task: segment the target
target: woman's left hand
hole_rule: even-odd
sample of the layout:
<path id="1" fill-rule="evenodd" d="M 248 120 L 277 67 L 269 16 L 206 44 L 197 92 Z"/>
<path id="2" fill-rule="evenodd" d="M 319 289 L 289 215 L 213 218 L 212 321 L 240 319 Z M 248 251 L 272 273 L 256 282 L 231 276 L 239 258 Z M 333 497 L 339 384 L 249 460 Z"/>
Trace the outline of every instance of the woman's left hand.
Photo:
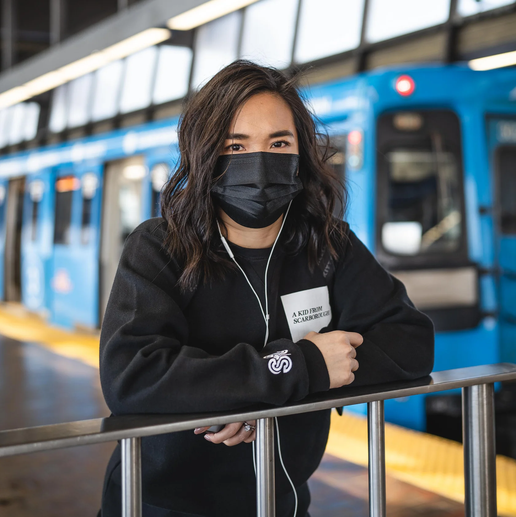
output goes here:
<path id="1" fill-rule="evenodd" d="M 228 446 L 233 446 L 242 442 L 246 443 L 250 443 L 256 439 L 256 420 L 252 420 L 247 422 L 239 422 L 225 425 L 225 427 L 220 431 L 216 433 L 206 433 L 204 437 L 207 441 L 217 444 L 223 443 Z M 205 433 L 210 427 L 201 427 L 194 430 L 195 434 Z M 246 432 L 245 426 L 246 423 L 254 428 Z"/>

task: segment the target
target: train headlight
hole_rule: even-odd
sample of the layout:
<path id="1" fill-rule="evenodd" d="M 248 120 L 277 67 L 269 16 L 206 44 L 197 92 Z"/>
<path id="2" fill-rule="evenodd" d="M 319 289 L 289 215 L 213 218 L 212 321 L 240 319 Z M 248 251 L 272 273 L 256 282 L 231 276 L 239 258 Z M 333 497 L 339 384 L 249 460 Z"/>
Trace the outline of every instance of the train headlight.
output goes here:
<path id="1" fill-rule="evenodd" d="M 43 181 L 39 180 L 35 180 L 30 183 L 28 187 L 31 201 L 35 202 L 36 203 L 40 201 L 42 199 L 45 188 Z"/>
<path id="2" fill-rule="evenodd" d="M 395 86 L 396 91 L 402 96 L 410 96 L 415 90 L 415 82 L 410 76 L 406 75 L 401 75 L 396 79 Z"/>
<path id="3" fill-rule="evenodd" d="M 85 173 L 82 178 L 82 194 L 85 199 L 92 199 L 95 195 L 98 185 L 98 176 L 94 173 Z"/>
<path id="4" fill-rule="evenodd" d="M 168 181 L 169 173 L 169 169 L 166 163 L 159 163 L 152 168 L 151 175 L 152 182 L 153 188 L 156 192 L 160 192 L 164 185 Z"/>
<path id="5" fill-rule="evenodd" d="M 362 167 L 363 161 L 363 134 L 361 130 L 356 129 L 349 132 L 347 136 L 346 156 L 347 166 L 348 170 L 358 170 Z"/>

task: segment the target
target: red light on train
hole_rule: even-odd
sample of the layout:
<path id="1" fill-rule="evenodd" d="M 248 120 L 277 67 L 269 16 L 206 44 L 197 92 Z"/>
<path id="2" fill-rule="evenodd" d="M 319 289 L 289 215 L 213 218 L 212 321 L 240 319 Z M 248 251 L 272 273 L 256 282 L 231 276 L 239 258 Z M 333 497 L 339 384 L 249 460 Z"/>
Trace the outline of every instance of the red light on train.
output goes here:
<path id="1" fill-rule="evenodd" d="M 358 130 L 352 130 L 348 135 L 348 142 L 352 145 L 358 145 L 361 143 L 362 139 L 362 133 Z"/>
<path id="2" fill-rule="evenodd" d="M 415 82 L 409 75 L 403 75 L 398 77 L 395 84 L 395 88 L 398 93 L 403 96 L 410 96 L 414 92 L 415 88 Z"/>

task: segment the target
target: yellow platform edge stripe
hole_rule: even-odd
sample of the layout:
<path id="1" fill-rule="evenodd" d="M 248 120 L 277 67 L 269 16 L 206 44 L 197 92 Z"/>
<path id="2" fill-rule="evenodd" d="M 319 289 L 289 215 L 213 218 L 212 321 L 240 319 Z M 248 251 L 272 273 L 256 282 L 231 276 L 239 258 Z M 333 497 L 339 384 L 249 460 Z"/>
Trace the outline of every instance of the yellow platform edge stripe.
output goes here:
<path id="1" fill-rule="evenodd" d="M 462 446 L 455 442 L 431 435 L 411 430 L 390 424 L 386 424 L 385 432 L 386 446 L 386 469 L 388 474 L 408 483 L 460 502 L 464 501 L 463 455 Z M 98 368 L 99 337 L 68 331 L 48 325 L 41 317 L 27 312 L 20 304 L 2 303 L 0 307 L 0 334 L 21 341 L 37 343 L 60 355 L 78 360 Z M 341 418 L 337 413 L 333 412 L 329 439 L 326 451 L 336 457 L 363 466 L 368 465 L 367 419 L 345 412 Z M 502 456 L 497 456 L 497 489 L 498 511 L 500 515 L 516 517 L 516 461 Z"/>
<path id="2" fill-rule="evenodd" d="M 385 440 L 386 472 L 391 476 L 421 488 L 438 494 L 459 502 L 464 502 L 463 446 L 456 442 L 424 433 L 411 430 L 387 423 L 385 427 Z M 341 459 L 363 466 L 368 465 L 367 419 L 345 411 L 342 417 L 333 410 L 332 415 L 330 434 L 326 452 Z M 516 460 L 498 455 L 496 461 L 498 515 L 516 516 Z"/>
<path id="3" fill-rule="evenodd" d="M 11 303 L 0 303 L 0 334 L 16 340 L 35 343 L 39 344 L 62 356 L 78 360 L 98 369 L 99 363 L 99 336 L 69 331 L 50 325 L 39 316 L 29 312 L 19 304 Z"/>

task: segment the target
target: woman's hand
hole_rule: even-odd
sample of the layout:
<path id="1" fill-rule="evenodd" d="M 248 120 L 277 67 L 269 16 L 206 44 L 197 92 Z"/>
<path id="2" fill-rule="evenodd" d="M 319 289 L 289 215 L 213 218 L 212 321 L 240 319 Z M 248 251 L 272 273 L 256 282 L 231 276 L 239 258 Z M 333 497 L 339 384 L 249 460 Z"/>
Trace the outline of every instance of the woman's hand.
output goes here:
<path id="1" fill-rule="evenodd" d="M 355 379 L 354 372 L 360 367 L 356 358 L 356 347 L 360 346 L 363 342 L 363 338 L 361 334 L 353 332 L 335 331 L 326 333 L 320 334 L 312 331 L 303 338 L 314 343 L 320 350 L 324 358 L 330 379 L 330 389 L 344 386 L 352 383 Z"/>
<path id="2" fill-rule="evenodd" d="M 223 443 L 228 446 L 233 446 L 242 442 L 246 443 L 250 443 L 256 439 L 256 420 L 250 420 L 252 421 L 228 424 L 220 431 L 216 433 L 206 433 L 204 437 L 207 441 L 217 444 Z M 201 427 L 194 430 L 195 434 L 205 433 L 210 427 Z M 253 429 L 248 431 L 245 430 L 245 425 L 246 423 L 253 427 Z"/>

